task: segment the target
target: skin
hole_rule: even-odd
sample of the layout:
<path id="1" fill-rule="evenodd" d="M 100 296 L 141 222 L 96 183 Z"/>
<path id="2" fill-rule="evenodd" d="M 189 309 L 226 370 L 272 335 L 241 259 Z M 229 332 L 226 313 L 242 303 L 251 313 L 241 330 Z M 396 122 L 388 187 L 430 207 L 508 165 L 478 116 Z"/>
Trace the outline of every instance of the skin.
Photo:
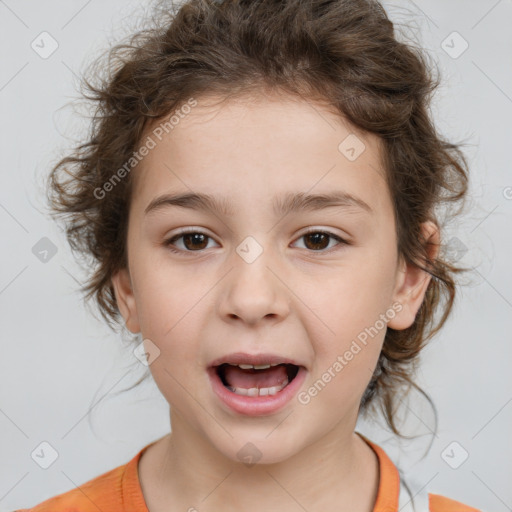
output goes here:
<path id="1" fill-rule="evenodd" d="M 205 97 L 154 147 L 134 171 L 134 193 L 130 209 L 128 235 L 128 269 L 120 270 L 112 279 L 118 306 L 128 329 L 157 346 L 161 354 L 149 365 L 152 376 L 171 408 L 171 432 L 146 451 L 138 464 L 143 495 L 151 512 L 173 509 L 210 511 L 313 510 L 372 512 L 379 483 L 378 461 L 372 449 L 354 432 L 360 401 L 377 362 L 386 332 L 386 326 L 305 406 L 294 399 L 275 414 L 249 418 L 228 409 L 213 392 L 205 369 L 213 359 L 235 351 L 276 353 L 302 362 L 308 371 L 302 390 L 310 388 L 362 332 L 395 304 L 402 308 L 387 324 L 392 329 L 405 329 L 413 323 L 431 276 L 399 259 L 391 197 L 385 182 L 378 136 L 360 133 L 320 104 L 283 96 L 264 97 L 210 104 Z M 373 210 L 372 215 L 357 207 L 327 209 L 275 217 L 271 206 L 273 197 L 289 192 L 323 193 L 340 189 L 362 198 Z M 170 206 L 144 216 L 144 209 L 156 196 L 172 192 L 202 192 L 231 199 L 235 216 Z M 248 264 L 235 250 L 247 236 L 253 236 L 264 250 L 254 262 Z M 350 133 L 356 133 L 366 149 L 352 162 L 337 148 Z M 188 226 L 208 236 L 202 243 L 178 238 L 173 245 L 181 254 L 172 253 L 166 241 Z M 257 464 L 249 467 L 241 462 L 236 453 L 249 441 L 263 454 Z M 320 243 L 303 236 L 307 228 L 330 232 L 351 242 L 345 245 L 332 238 Z M 424 237 L 438 244 L 440 235 L 434 223 L 423 224 Z"/>

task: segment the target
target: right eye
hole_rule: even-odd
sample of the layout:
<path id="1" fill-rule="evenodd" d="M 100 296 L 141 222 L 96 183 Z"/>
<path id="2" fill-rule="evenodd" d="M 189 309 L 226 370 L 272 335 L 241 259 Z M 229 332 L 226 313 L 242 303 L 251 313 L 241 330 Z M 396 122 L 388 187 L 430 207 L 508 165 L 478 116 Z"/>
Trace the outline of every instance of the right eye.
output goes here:
<path id="1" fill-rule="evenodd" d="M 198 252 L 208 247 L 205 247 L 206 240 L 210 239 L 213 240 L 211 237 L 200 231 L 189 230 L 180 232 L 180 234 L 174 236 L 164 242 L 164 246 L 168 247 L 170 251 L 175 253 L 194 252 Z M 183 238 L 184 249 L 180 248 L 177 249 L 173 247 L 175 242 Z"/>

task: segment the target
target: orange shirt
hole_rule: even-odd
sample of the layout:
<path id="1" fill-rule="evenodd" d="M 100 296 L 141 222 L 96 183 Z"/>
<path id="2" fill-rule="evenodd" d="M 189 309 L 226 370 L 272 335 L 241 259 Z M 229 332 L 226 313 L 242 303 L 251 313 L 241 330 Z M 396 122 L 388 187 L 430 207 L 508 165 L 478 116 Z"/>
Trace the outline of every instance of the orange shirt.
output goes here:
<path id="1" fill-rule="evenodd" d="M 143 452 L 157 441 L 153 441 L 140 450 L 129 462 L 102 474 L 76 488 L 48 499 L 30 509 L 20 509 L 13 512 L 97 512 L 101 510 L 105 512 L 149 512 L 144 499 L 138 476 L 138 462 Z M 380 479 L 376 501 L 373 512 L 396 512 L 403 509 L 402 501 L 399 502 L 400 488 L 400 480 L 398 471 L 383 449 L 362 435 L 358 433 L 378 455 L 380 474 Z M 481 512 L 481 511 L 440 495 L 428 494 L 428 508 L 420 509 L 416 512 Z"/>

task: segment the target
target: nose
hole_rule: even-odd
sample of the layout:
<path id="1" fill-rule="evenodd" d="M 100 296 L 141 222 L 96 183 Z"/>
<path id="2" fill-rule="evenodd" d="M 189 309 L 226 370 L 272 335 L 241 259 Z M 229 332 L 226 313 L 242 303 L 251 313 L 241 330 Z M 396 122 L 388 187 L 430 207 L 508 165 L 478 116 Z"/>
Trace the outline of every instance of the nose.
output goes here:
<path id="1" fill-rule="evenodd" d="M 217 313 L 227 322 L 240 321 L 250 325 L 257 324 L 266 318 L 278 323 L 289 315 L 291 292 L 285 284 L 286 280 L 280 275 L 276 265 L 271 262 L 264 251 L 255 261 L 249 263 L 236 254 L 233 259 L 234 266 L 223 281 L 223 285 Z"/>

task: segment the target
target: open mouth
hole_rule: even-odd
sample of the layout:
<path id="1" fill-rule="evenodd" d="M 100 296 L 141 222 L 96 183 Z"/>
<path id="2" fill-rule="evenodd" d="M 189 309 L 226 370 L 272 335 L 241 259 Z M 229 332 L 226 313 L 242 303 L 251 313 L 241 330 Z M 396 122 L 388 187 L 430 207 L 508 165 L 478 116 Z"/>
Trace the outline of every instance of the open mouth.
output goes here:
<path id="1" fill-rule="evenodd" d="M 277 394 L 292 382 L 298 374 L 300 366 L 286 363 L 269 365 L 261 365 L 256 367 L 252 365 L 235 365 L 224 363 L 214 367 L 216 372 L 224 386 L 232 392 L 238 395 L 253 397 L 273 395 Z"/>

